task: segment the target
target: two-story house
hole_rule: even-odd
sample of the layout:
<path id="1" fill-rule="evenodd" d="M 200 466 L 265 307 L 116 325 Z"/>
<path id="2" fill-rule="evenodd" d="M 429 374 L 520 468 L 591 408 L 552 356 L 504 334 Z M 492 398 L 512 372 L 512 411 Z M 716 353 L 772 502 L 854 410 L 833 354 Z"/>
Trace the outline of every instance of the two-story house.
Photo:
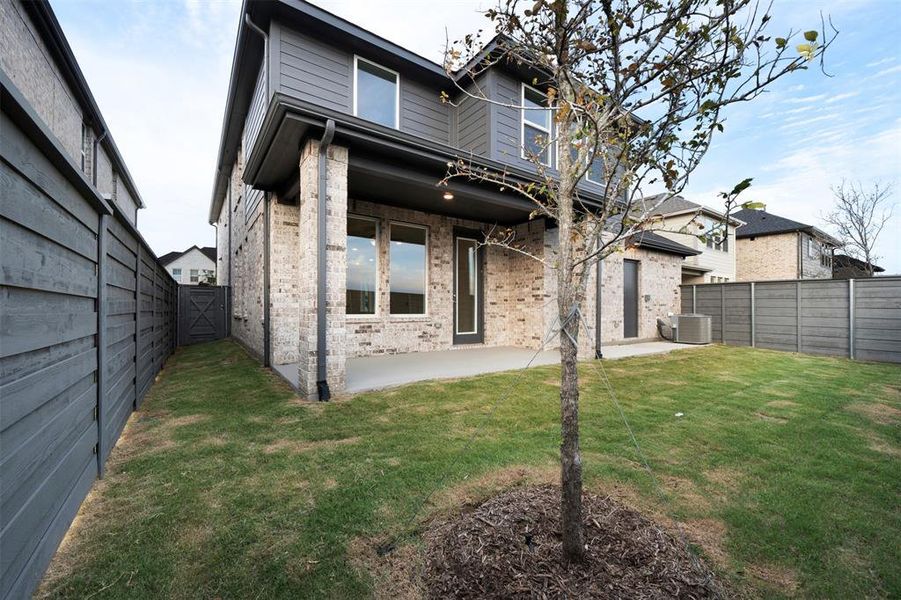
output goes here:
<path id="1" fill-rule="evenodd" d="M 743 209 L 735 213 L 735 217 L 744 223 L 736 231 L 737 252 L 736 273 L 738 281 L 752 281 L 790 279 L 831 279 L 833 271 L 833 254 L 841 242 L 818 228 L 761 210 Z"/>
<path id="2" fill-rule="evenodd" d="M 233 64 L 209 218 L 217 227 L 219 282 L 232 287 L 232 335 L 268 365 L 279 366 L 304 396 L 325 398 L 344 389 L 348 358 L 449 349 L 471 345 L 537 348 L 553 324 L 557 309 L 552 269 L 520 253 L 480 244 L 487 229 L 498 224 L 515 228 L 518 242 L 534 256 L 552 258 L 558 233 L 552 221 L 529 219 L 534 206 L 511 191 L 464 181 L 438 187 L 450 161 L 462 157 L 524 181 L 534 177 L 533 165 L 524 158 L 531 141 L 554 127 L 550 111 L 515 109 L 522 104 L 544 106 L 542 92 L 529 85 L 535 75 L 520 65 L 497 65 L 481 75 L 478 86 L 500 103 L 464 99 L 443 67 L 302 0 L 245 3 Z M 655 317 L 678 310 L 682 260 L 697 251 L 649 233 L 600 265 L 602 287 L 593 280 L 585 311 L 588 329 L 581 337 L 586 355 L 594 341 L 612 342 L 656 337 Z M 600 184 L 589 177 L 581 184 L 580 196 L 586 203 L 599 198 Z M 552 168 L 557 158 L 550 149 L 544 157 Z M 603 288 L 602 303 L 594 301 L 598 287 Z M 455 102 L 441 103 L 442 91 Z"/>
<path id="3" fill-rule="evenodd" d="M 687 257 L 682 265 L 682 284 L 723 283 L 736 280 L 736 247 L 735 238 L 736 228 L 742 224 L 740 220 L 730 217 L 727 224 L 723 213 L 687 200 L 680 196 L 675 196 L 663 202 L 655 211 L 661 218 L 660 222 L 654 224 L 658 234 L 698 251 L 696 255 Z M 654 198 L 650 198 L 649 202 L 655 202 Z"/>
<path id="4" fill-rule="evenodd" d="M 159 257 L 160 261 L 171 275 L 176 282 L 183 285 L 195 285 L 216 283 L 216 263 L 217 253 L 215 247 L 199 247 L 195 245 L 185 250 L 169 252 Z"/>

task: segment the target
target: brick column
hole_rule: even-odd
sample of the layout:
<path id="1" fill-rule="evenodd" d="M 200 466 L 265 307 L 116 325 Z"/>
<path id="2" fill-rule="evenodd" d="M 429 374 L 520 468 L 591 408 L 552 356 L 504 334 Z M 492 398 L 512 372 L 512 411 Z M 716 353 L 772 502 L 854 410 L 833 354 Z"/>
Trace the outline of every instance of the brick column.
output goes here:
<path id="1" fill-rule="evenodd" d="M 345 323 L 347 180 L 348 148 L 332 145 L 328 148 L 327 167 L 328 178 L 327 201 L 327 323 L 326 327 L 327 349 L 327 378 L 332 395 L 340 394 L 345 389 L 346 337 Z M 302 396 L 316 399 L 317 363 L 317 276 L 318 244 L 317 220 L 318 216 L 318 177 L 319 145 L 317 140 L 306 142 L 300 154 L 299 244 L 299 332 L 298 373 L 299 391 Z"/>

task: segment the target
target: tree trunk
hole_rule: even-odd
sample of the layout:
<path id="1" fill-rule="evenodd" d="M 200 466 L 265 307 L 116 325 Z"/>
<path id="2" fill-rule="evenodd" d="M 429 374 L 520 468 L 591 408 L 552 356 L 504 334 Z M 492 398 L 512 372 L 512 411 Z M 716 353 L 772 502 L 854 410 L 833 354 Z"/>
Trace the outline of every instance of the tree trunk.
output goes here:
<path id="1" fill-rule="evenodd" d="M 577 362 L 577 346 L 565 333 L 561 338 L 561 383 L 560 392 L 562 433 L 561 456 L 561 477 L 562 487 L 561 510 L 563 551 L 564 559 L 570 562 L 581 562 L 584 557 L 584 540 L 581 497 L 582 493 L 582 468 L 579 441 L 578 406 L 579 396 Z M 564 329 L 577 340 L 579 325 L 578 319 L 573 317 Z"/>

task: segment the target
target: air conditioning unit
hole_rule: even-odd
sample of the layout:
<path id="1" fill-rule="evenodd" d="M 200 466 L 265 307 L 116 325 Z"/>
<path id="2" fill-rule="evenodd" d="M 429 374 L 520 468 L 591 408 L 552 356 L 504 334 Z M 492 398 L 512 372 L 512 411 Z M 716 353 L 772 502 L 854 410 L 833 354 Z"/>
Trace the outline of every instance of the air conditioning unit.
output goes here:
<path id="1" fill-rule="evenodd" d="M 707 344 L 711 343 L 711 317 L 707 315 L 695 314 L 682 314 L 673 317 L 674 325 L 674 341 L 678 343 L 697 344 Z"/>

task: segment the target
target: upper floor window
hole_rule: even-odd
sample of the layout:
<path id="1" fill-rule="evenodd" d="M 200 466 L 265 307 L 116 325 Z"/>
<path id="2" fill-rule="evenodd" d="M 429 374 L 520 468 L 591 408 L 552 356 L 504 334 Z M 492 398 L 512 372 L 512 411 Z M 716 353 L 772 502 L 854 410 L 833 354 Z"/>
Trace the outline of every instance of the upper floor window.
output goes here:
<path id="1" fill-rule="evenodd" d="M 182 269 L 180 268 L 173 268 L 172 271 L 172 275 L 175 280 L 179 282 L 181 281 Z"/>
<path id="2" fill-rule="evenodd" d="M 190 269 L 190 282 L 193 283 L 198 283 L 199 281 L 199 269 Z"/>
<path id="3" fill-rule="evenodd" d="M 596 157 L 591 162 L 585 176 L 586 180 L 598 184 L 603 185 L 604 183 L 603 177 L 604 169 L 604 165 L 602 159 Z"/>
<path id="4" fill-rule="evenodd" d="M 807 239 L 808 258 L 819 258 L 820 252 L 819 244 L 816 240 L 809 236 Z"/>
<path id="5" fill-rule="evenodd" d="M 85 123 L 82 123 L 81 136 L 81 169 L 83 173 L 87 173 L 87 154 L 90 141 L 89 129 Z"/>
<path id="6" fill-rule="evenodd" d="M 354 88 L 354 115 L 362 118 L 388 127 L 399 128 L 399 77 L 398 73 L 356 56 L 354 60 L 355 83 Z"/>
<path id="7" fill-rule="evenodd" d="M 551 152 L 550 148 L 551 130 L 551 111 L 547 104 L 547 99 L 546 95 L 523 83 L 522 88 L 522 157 L 528 159 L 532 157 L 537 157 L 541 163 L 547 166 L 551 166 Z"/>
<path id="8" fill-rule="evenodd" d="M 706 246 L 711 249 L 714 249 L 725 252 L 729 251 L 728 227 L 722 221 L 708 217 L 703 217 L 702 224 L 703 233 L 706 239 Z"/>

